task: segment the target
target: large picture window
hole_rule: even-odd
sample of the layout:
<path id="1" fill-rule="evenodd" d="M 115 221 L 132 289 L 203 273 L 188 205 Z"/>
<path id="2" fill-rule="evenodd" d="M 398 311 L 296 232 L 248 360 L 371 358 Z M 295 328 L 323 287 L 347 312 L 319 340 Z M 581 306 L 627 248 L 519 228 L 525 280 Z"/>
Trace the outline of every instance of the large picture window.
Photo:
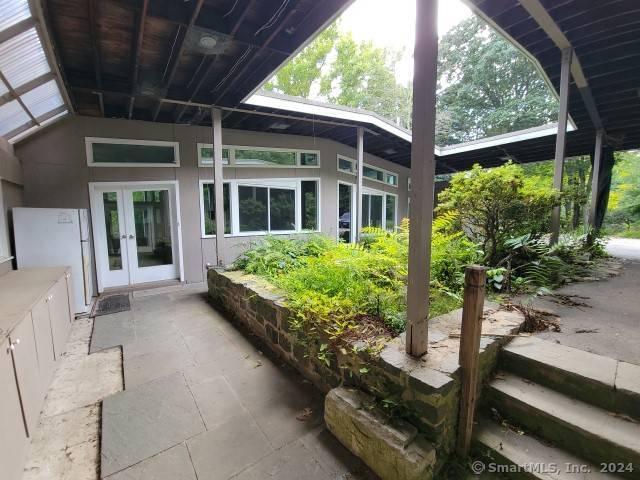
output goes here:
<path id="1" fill-rule="evenodd" d="M 265 179 L 263 180 L 232 180 L 224 183 L 223 190 L 225 221 L 225 235 L 238 236 L 302 232 L 307 231 L 317 231 L 319 223 L 319 179 Z M 202 236 L 207 237 L 215 236 L 215 199 L 213 181 L 203 181 L 201 191 Z"/>
<path id="2" fill-rule="evenodd" d="M 264 167 L 277 168 L 281 167 L 296 168 L 316 168 L 320 166 L 320 152 L 311 150 L 269 148 L 265 147 L 233 146 L 225 146 L 223 148 L 223 165 L 227 165 L 235 167 Z M 198 143 L 198 162 L 199 166 L 213 166 L 213 144 Z"/>

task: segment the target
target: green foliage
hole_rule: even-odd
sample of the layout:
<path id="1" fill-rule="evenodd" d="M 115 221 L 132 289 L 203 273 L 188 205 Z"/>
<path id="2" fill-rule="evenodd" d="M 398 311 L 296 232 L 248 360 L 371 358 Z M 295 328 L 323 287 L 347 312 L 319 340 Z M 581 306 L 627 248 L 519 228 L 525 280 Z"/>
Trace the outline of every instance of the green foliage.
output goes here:
<path id="1" fill-rule="evenodd" d="M 615 157 L 615 164 L 613 170 L 612 186 L 609 201 L 608 211 L 605 217 L 605 230 L 608 234 L 630 238 L 640 238 L 640 152 L 616 152 Z"/>
<path id="2" fill-rule="evenodd" d="M 310 236 L 303 240 L 291 240 L 268 237 L 248 251 L 236 262 L 235 268 L 267 278 L 284 292 L 289 305 L 297 316 L 291 328 L 305 333 L 322 332 L 333 340 L 356 332 L 360 324 L 372 319 L 382 321 L 391 332 L 399 333 L 404 330 L 406 314 L 406 286 L 408 258 L 409 225 L 406 219 L 393 232 L 375 228 L 364 229 L 362 243 L 357 245 L 338 242 L 319 235 Z M 478 248 L 461 233 L 452 233 L 451 228 L 456 222 L 454 214 L 446 214 L 435 220 L 433 229 L 431 311 L 432 316 L 447 312 L 460 306 L 464 266 L 477 260 L 479 256 Z"/>
<path id="3" fill-rule="evenodd" d="M 484 253 L 484 262 L 489 265 L 497 265 L 506 254 L 505 241 L 517 235 L 531 234 L 535 239 L 548 232 L 552 207 L 557 204 L 560 198 L 559 194 L 550 187 L 538 185 L 530 179 L 525 177 L 522 168 L 509 162 L 503 166 L 491 169 L 484 169 L 475 164 L 471 171 L 458 173 L 453 176 L 449 187 L 439 194 L 438 214 L 455 214 L 458 221 L 454 227 L 463 231 L 470 240 L 481 245 Z"/>
<path id="4" fill-rule="evenodd" d="M 440 42 L 438 71 L 439 92 L 437 106 L 442 115 L 446 116 L 450 125 L 448 131 L 440 130 L 437 140 L 437 144 L 453 144 L 545 124 L 557 120 L 557 102 L 535 66 L 525 56 L 478 17 L 472 16 L 455 27 L 444 35 Z"/>

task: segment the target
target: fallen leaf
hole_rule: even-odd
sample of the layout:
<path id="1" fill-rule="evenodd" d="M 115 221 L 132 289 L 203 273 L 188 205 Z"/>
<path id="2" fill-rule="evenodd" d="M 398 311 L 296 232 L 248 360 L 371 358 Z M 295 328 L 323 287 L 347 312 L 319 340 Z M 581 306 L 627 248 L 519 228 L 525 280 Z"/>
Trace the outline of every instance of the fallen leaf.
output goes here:
<path id="1" fill-rule="evenodd" d="M 309 420 L 309 419 L 313 413 L 312 409 L 308 407 L 306 407 L 295 418 L 299 421 L 304 421 L 302 422 Z"/>

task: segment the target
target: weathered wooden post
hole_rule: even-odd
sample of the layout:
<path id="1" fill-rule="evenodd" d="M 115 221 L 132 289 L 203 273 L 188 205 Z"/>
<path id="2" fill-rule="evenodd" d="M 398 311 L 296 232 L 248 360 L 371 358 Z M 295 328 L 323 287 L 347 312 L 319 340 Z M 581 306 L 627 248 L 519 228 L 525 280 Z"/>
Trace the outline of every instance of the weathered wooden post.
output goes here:
<path id="1" fill-rule="evenodd" d="M 475 407 L 478 391 L 479 354 L 486 280 L 486 268 L 481 266 L 473 265 L 465 268 L 465 283 L 459 355 L 459 362 L 461 369 L 461 394 L 458 432 L 457 453 L 461 456 L 467 456 L 469 452 L 473 427 Z"/>

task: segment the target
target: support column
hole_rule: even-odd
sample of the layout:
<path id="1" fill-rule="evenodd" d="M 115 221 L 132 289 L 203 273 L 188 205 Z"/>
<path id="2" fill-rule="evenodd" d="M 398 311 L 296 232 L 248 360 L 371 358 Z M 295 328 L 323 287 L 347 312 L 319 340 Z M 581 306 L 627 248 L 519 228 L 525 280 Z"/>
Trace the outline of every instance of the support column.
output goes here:
<path id="1" fill-rule="evenodd" d="M 212 108 L 211 112 L 213 132 L 213 153 L 214 185 L 215 209 L 216 258 L 217 265 L 222 266 L 221 252 L 223 251 L 224 237 L 224 211 L 223 188 L 222 132 L 222 118 L 220 109 Z"/>
<path id="2" fill-rule="evenodd" d="M 566 144 L 566 135 L 568 116 L 568 100 L 570 76 L 570 71 L 573 53 L 572 48 L 567 48 L 562 51 L 562 57 L 560 87 L 559 115 L 558 120 L 555 155 L 553 187 L 561 192 L 562 186 Z M 560 220 L 561 209 L 560 205 L 553 208 L 551 223 L 551 235 L 550 244 L 556 244 L 559 238 L 561 218 Z"/>
<path id="3" fill-rule="evenodd" d="M 437 0 L 421 0 L 416 3 L 416 34 L 414 54 L 413 105 L 413 129 L 411 156 L 411 197 L 407 299 L 406 353 L 415 356 L 420 356 L 427 353 L 431 246 L 432 222 L 433 218 L 435 162 L 434 150 L 435 144 L 435 112 L 438 44 L 437 25 Z"/>
<path id="4" fill-rule="evenodd" d="M 602 153 L 603 133 L 605 132 L 601 129 L 596 132 L 595 149 L 593 159 L 592 170 L 591 193 L 589 216 L 589 226 L 595 229 L 597 204 L 598 198 L 600 177 Z"/>
<path id="5" fill-rule="evenodd" d="M 362 218 L 362 188 L 363 174 L 364 152 L 363 148 L 364 128 L 358 126 L 357 131 L 357 172 L 356 201 L 356 218 L 355 222 L 351 219 L 355 229 L 355 241 L 359 243 L 361 236 L 361 232 L 363 223 Z"/>

